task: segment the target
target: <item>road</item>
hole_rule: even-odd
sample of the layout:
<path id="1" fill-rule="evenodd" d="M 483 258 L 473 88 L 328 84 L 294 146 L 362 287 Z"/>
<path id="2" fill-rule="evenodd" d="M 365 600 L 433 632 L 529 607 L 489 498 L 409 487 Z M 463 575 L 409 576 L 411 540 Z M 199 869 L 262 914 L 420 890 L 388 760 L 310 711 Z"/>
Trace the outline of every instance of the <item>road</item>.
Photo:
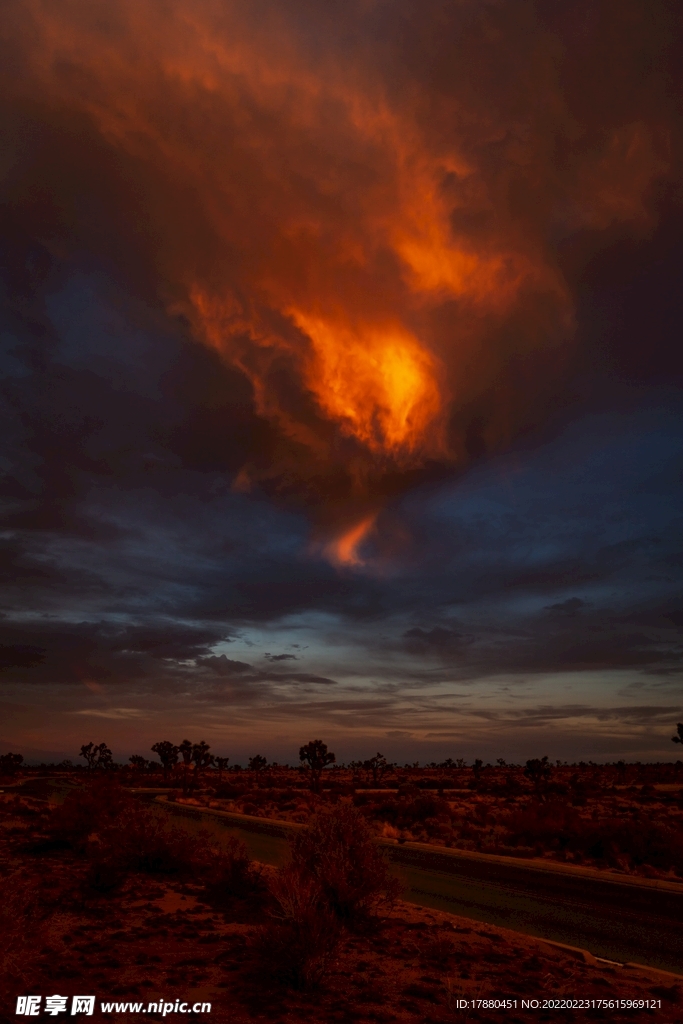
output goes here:
<path id="1" fill-rule="evenodd" d="M 634 963 L 683 974 L 683 884 L 636 879 L 550 864 L 450 850 L 430 848 L 422 844 L 382 844 L 406 887 L 405 900 L 587 950 L 594 955 L 620 963 Z M 163 803 L 163 808 L 183 817 L 188 828 L 207 828 L 219 835 L 232 834 L 241 837 L 254 857 L 266 863 L 281 864 L 288 855 L 288 839 L 297 827 L 289 823 Z"/>

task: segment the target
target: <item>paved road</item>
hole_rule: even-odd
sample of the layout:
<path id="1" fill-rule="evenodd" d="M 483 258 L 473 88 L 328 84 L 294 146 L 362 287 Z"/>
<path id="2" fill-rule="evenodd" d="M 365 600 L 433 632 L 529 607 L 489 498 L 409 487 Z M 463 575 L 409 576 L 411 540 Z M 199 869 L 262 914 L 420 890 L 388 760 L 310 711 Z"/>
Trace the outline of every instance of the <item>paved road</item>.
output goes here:
<path id="1" fill-rule="evenodd" d="M 469 918 L 589 950 L 593 955 L 622 963 L 631 962 L 683 974 L 683 885 L 625 878 L 583 871 L 567 871 L 556 865 L 540 866 L 536 863 L 449 850 L 438 851 L 419 844 L 388 844 L 383 845 L 406 885 L 405 898 L 411 902 L 458 914 Z M 190 828 L 210 828 L 219 835 L 227 831 L 242 838 L 254 857 L 268 863 L 281 864 L 288 853 L 288 839 L 296 827 L 287 823 L 226 813 L 208 812 L 178 804 L 164 807 L 183 817 Z"/>
<path id="2" fill-rule="evenodd" d="M 584 875 L 540 870 L 517 863 L 501 864 L 502 857 L 490 862 L 468 857 L 441 857 L 428 851 L 398 847 L 389 855 L 401 865 L 410 886 L 409 900 L 428 906 L 435 907 L 493 924 L 586 949 L 597 956 L 616 961 L 639 963 L 683 974 L 683 940 L 678 923 L 683 911 L 683 885 L 679 890 L 631 884 L 620 879 L 599 879 Z"/>

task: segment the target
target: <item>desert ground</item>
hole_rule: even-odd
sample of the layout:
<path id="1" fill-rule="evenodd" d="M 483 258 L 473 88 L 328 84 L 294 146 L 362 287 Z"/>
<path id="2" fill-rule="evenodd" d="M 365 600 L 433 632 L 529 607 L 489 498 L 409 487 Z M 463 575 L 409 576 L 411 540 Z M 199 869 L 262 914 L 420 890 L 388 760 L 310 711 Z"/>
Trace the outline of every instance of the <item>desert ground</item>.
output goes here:
<path id="1" fill-rule="evenodd" d="M 239 796 L 202 792 L 180 799 L 226 803 L 257 813 L 305 814 L 306 829 L 289 867 L 279 870 L 250 861 L 245 848 L 232 838 L 220 849 L 210 834 L 189 834 L 132 795 L 115 774 L 80 773 L 62 804 L 9 787 L 0 797 L 0 868 L 3 877 L 2 1020 L 14 1020 L 17 994 L 97 994 L 94 1019 L 127 1020 L 140 1018 L 115 1008 L 105 1015 L 98 1001 L 211 1003 L 211 1015 L 185 1014 L 185 1018 L 236 1022 L 407 1022 L 650 1019 L 668 1023 L 683 1019 L 683 978 L 601 962 L 527 936 L 405 903 L 372 838 L 384 828 L 381 807 L 431 801 L 437 810 L 405 830 L 418 838 L 423 827 L 432 840 L 446 842 L 433 826 L 454 803 L 463 819 L 467 808 L 480 808 L 477 836 L 495 836 L 496 809 L 508 815 L 507 802 L 492 792 L 468 791 L 460 803 L 434 791 L 380 796 L 363 789 L 367 802 L 335 793 L 309 794 L 289 786 L 283 800 L 265 775 Z M 599 808 L 606 818 L 622 807 L 672 828 L 679 827 L 680 798 L 675 790 L 642 791 L 645 782 L 633 793 L 628 785 L 579 806 L 582 818 Z M 524 794 L 518 815 L 529 814 L 530 794 Z M 146 1010 L 145 1018 L 162 1019 L 162 1011 Z M 589 1000 L 569 1008 L 557 1000 Z M 488 844 L 469 835 L 457 841 Z M 557 792 L 544 802 L 557 805 Z M 220 785 L 239 788 L 233 779 Z"/>
<path id="2" fill-rule="evenodd" d="M 323 773 L 320 793 L 312 792 L 308 778 L 300 770 L 281 768 L 224 773 L 219 781 L 213 772 L 201 777 L 194 792 L 189 784 L 183 796 L 180 771 L 170 784 L 157 774 L 138 775 L 140 785 L 168 785 L 171 798 L 191 804 L 304 824 L 320 807 L 347 802 L 358 808 L 375 833 L 386 838 L 524 858 L 538 857 L 644 877 L 683 880 L 683 764 L 550 766 L 539 761 L 539 775 L 530 777 L 522 766 L 491 766 L 452 768 L 392 768 L 373 781 L 371 770 L 340 768 Z"/>

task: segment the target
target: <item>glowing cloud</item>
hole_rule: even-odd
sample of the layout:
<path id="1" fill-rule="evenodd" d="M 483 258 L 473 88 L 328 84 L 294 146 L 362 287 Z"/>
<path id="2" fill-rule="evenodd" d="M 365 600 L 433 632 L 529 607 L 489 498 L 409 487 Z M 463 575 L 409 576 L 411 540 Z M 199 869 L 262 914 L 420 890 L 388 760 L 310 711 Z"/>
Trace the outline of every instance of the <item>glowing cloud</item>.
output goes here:
<path id="1" fill-rule="evenodd" d="M 194 335 L 250 379 L 256 411 L 279 431 L 282 442 L 269 465 L 244 465 L 239 484 L 260 480 L 319 509 L 340 533 L 334 558 L 350 563 L 392 479 L 434 460 L 450 466 L 466 462 L 469 422 L 476 419 L 487 449 L 507 442 L 547 373 L 561 375 L 561 346 L 572 333 L 572 299 L 553 250 L 555 238 L 577 229 L 605 230 L 617 221 L 641 230 L 648 220 L 647 191 L 667 166 L 658 125 L 644 112 L 597 114 L 595 124 L 571 111 L 551 60 L 553 37 L 537 23 L 526 30 L 509 76 L 498 81 L 485 70 L 490 48 L 516 52 L 506 40 L 506 11 L 455 5 L 448 27 L 434 11 L 421 12 L 420 30 L 430 33 L 430 52 L 441 53 L 440 31 L 452 34 L 450 55 L 433 83 L 425 63 L 407 61 L 412 43 L 376 21 L 366 32 L 389 43 L 367 49 L 364 29 L 340 49 L 345 30 L 382 17 L 382 5 L 347 4 L 344 9 L 272 3 L 111 0 L 12 0 L 5 15 L 5 36 L 21 69 L 4 83 L 18 105 L 33 109 L 74 147 L 73 167 L 94 151 L 108 153 L 109 179 L 80 175 L 71 195 L 63 182 L 54 201 L 91 247 L 103 246 L 84 210 L 106 211 L 117 189 L 122 215 L 109 214 L 106 245 L 121 253 L 134 253 L 165 310 L 185 316 Z M 536 379 L 528 373 L 524 393 L 508 372 L 513 362 L 555 352 Z"/>

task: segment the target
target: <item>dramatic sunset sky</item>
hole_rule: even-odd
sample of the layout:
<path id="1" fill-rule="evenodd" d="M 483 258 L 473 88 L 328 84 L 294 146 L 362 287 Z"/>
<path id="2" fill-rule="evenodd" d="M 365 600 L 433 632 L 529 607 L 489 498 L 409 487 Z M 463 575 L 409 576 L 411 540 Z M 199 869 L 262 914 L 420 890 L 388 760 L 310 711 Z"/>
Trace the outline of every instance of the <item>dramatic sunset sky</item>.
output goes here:
<path id="1" fill-rule="evenodd" d="M 400 762 L 450 758 L 676 759 L 670 738 L 683 714 L 683 208 L 680 5 L 667 0 L 5 0 L 0 28 L 1 221 L 0 424 L 1 445 L 0 746 L 37 760 L 76 756 L 81 743 L 106 741 L 120 761 L 162 739 L 202 739 L 235 762 L 255 753 L 295 763 L 300 743 L 319 736 L 344 760 L 381 751 Z"/>

